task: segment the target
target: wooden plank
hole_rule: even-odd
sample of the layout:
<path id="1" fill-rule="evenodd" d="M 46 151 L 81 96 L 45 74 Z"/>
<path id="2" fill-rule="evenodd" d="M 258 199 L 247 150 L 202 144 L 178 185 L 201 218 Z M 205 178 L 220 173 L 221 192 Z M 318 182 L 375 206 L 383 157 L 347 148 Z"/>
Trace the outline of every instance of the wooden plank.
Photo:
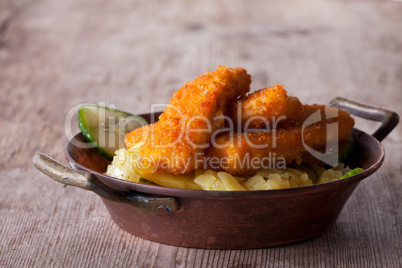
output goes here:
<path id="1" fill-rule="evenodd" d="M 64 163 L 63 148 L 66 142 L 65 118 L 80 104 L 86 102 L 112 104 L 118 108 L 136 113 L 148 112 L 152 103 L 166 103 L 178 87 L 200 74 L 222 64 L 245 67 L 253 77 L 252 90 L 278 83 L 284 84 L 290 93 L 299 96 L 303 102 L 327 102 L 338 95 L 369 104 L 388 108 L 402 114 L 402 27 L 402 4 L 396 1 L 269 1 L 204 1 L 191 4 L 185 1 L 124 1 L 112 2 L 103 0 L 23 1 L 0 0 L 0 150 L 3 156 L 0 167 L 0 267 L 127 267 L 280 267 L 311 266 L 398 267 L 402 265 L 402 217 L 401 176 L 402 126 L 397 127 L 384 142 L 386 157 L 383 168 L 360 184 L 346 205 L 334 227 L 321 236 L 288 246 L 251 250 L 211 250 L 182 248 L 156 243 L 132 236 L 118 228 L 111 220 L 100 199 L 91 193 L 56 183 L 36 170 L 31 163 L 34 152 L 44 152 Z M 364 120 L 356 120 L 357 127 L 371 133 L 378 125 Z M 66 125 L 75 133 L 79 130 L 74 120 Z"/>

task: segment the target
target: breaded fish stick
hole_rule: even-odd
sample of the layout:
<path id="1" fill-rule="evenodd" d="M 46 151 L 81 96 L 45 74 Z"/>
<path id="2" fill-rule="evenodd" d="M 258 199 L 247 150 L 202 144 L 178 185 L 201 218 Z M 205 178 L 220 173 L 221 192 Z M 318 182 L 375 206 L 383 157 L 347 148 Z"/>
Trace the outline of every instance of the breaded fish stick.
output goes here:
<path id="1" fill-rule="evenodd" d="M 187 173 L 197 168 L 197 163 L 202 163 L 204 152 L 208 147 L 212 133 L 218 129 L 224 127 L 224 115 L 227 111 L 228 104 L 243 96 L 249 91 L 251 78 L 243 68 L 228 68 L 224 66 L 219 66 L 216 71 L 206 73 L 189 82 L 176 92 L 156 124 L 143 127 L 127 134 L 125 141 L 127 149 L 140 141 L 144 142 L 139 152 L 141 158 L 140 163 L 145 165 L 151 163 L 156 171 L 178 175 Z"/>
<path id="2" fill-rule="evenodd" d="M 225 133 L 217 137 L 216 141 L 211 141 L 211 146 L 206 153 L 205 161 L 207 162 L 209 168 L 219 171 L 225 171 L 233 175 L 250 174 L 267 164 L 262 161 L 277 161 L 282 158 L 287 163 L 295 163 L 299 164 L 310 161 L 314 158 L 309 154 L 306 145 L 311 148 L 317 151 L 322 151 L 328 142 L 340 142 L 347 139 L 349 134 L 353 127 L 354 121 L 352 117 L 344 111 L 322 105 L 304 105 L 303 110 L 296 119 L 287 121 L 285 128 L 280 128 L 275 131 L 268 131 L 241 133 L 235 133 L 232 138 L 230 133 Z M 319 110 L 322 116 L 326 110 L 326 119 L 310 124 L 309 119 L 314 119 L 314 116 L 309 117 Z M 338 127 L 337 131 L 327 132 L 327 126 L 333 123 L 337 123 Z"/>
<path id="3" fill-rule="evenodd" d="M 297 97 L 289 96 L 288 95 L 287 102 L 287 106 L 284 115 L 284 120 L 289 121 L 287 120 L 291 120 L 297 117 L 303 110 L 303 106 L 299 99 Z"/>
<path id="4" fill-rule="evenodd" d="M 288 119 L 300 112 L 302 105 L 297 97 L 288 97 L 284 86 L 276 85 L 272 87 L 259 90 L 244 97 L 232 105 L 229 111 L 229 114 L 233 121 L 235 126 L 241 125 L 242 128 L 253 129 L 267 128 L 272 121 L 276 121 L 280 117 L 283 119 Z"/>

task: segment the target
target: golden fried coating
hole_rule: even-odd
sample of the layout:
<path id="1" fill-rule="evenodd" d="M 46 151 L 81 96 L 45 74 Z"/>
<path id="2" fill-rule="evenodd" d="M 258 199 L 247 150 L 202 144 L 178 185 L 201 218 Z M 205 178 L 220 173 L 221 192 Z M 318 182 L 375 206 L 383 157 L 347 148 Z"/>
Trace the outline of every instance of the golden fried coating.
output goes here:
<path id="1" fill-rule="evenodd" d="M 284 118 L 291 118 L 301 110 L 302 105 L 296 97 L 288 97 L 284 86 L 276 85 L 272 87 L 259 90 L 242 98 L 233 104 L 229 110 L 229 114 L 236 126 L 240 124 L 242 128 L 253 129 L 267 128 L 271 122 L 278 120 L 279 117 Z"/>
<path id="2" fill-rule="evenodd" d="M 157 123 L 153 124 L 146 125 L 140 128 L 138 128 L 125 135 L 125 145 L 127 149 L 131 148 L 132 147 L 136 144 L 140 142 L 144 142 L 145 143 L 150 135 L 154 136 L 154 132 L 155 126 Z"/>
<path id="3" fill-rule="evenodd" d="M 246 174 L 250 174 L 267 164 L 263 161 L 277 161 L 282 160 L 287 163 L 300 163 L 311 161 L 312 157 L 308 152 L 307 146 L 319 152 L 323 150 L 327 144 L 340 142 L 346 140 L 354 124 L 353 118 L 346 112 L 333 108 L 322 105 L 304 105 L 302 111 L 292 120 L 287 120 L 281 128 L 275 130 L 243 133 L 225 133 L 217 137 L 216 141 L 211 141 L 211 146 L 206 153 L 206 159 L 209 168 L 221 171 L 225 171 L 233 175 Z M 337 123 L 338 128 L 332 130 L 327 126 Z M 323 120 L 315 117 L 322 115 Z M 316 118 L 321 120 L 316 122 Z M 315 114 L 318 110 L 320 113 Z"/>
<path id="4" fill-rule="evenodd" d="M 303 111 L 303 106 L 299 99 L 297 97 L 289 96 L 288 96 L 287 100 L 287 104 L 286 109 L 284 113 L 284 119 L 287 120 L 291 120 L 295 118 L 299 113 Z"/>
<path id="5" fill-rule="evenodd" d="M 154 167 L 154 171 L 176 174 L 184 174 L 197 168 L 197 163 L 202 162 L 204 152 L 208 147 L 212 133 L 225 125 L 223 116 L 227 111 L 228 104 L 243 96 L 249 91 L 251 78 L 243 68 L 228 68 L 224 66 L 219 66 L 216 71 L 206 73 L 189 82 L 176 92 L 156 124 L 143 127 L 127 134 L 125 139 L 126 147 L 129 148 L 140 141 L 145 142 L 140 149 L 141 162 L 150 162 Z"/>

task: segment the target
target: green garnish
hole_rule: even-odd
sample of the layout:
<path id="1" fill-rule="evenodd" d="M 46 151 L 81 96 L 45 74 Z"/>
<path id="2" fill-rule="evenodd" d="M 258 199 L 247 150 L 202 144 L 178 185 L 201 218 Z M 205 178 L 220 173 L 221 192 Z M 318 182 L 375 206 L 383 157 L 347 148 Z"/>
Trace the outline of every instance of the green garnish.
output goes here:
<path id="1" fill-rule="evenodd" d="M 347 178 L 362 172 L 365 171 L 361 168 L 356 168 L 348 172 L 341 177 L 341 179 Z"/>

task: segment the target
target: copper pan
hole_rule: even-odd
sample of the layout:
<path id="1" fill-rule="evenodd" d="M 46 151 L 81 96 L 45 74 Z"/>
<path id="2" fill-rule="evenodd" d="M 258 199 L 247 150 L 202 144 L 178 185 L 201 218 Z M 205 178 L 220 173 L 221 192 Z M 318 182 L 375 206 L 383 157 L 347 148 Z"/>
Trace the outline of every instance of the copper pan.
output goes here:
<path id="1" fill-rule="evenodd" d="M 365 179 L 379 169 L 384 159 L 384 149 L 379 141 L 385 138 L 399 122 L 398 114 L 386 110 L 367 106 L 337 97 L 331 104 L 359 117 L 382 122 L 382 126 L 371 136 L 355 128 L 352 132 L 353 138 L 357 144 L 359 155 L 354 163 L 348 165 L 362 167 L 365 171 L 349 178 L 329 183 L 305 187 L 278 190 L 256 191 L 209 191 L 168 188 L 130 182 L 103 175 L 109 162 L 93 149 L 74 145 L 78 141 L 84 142 L 82 135 L 78 134 L 66 144 L 65 153 L 71 169 L 41 153 L 36 154 L 33 160 L 35 167 L 58 182 L 92 191 L 100 196 L 115 223 L 127 232 L 143 238 L 162 243 L 179 246 L 215 249 L 243 249 L 267 247 L 281 245 L 303 240 L 316 236 L 324 232 L 334 224 L 347 200 L 361 180 Z M 143 114 L 144 118 L 149 121 L 151 114 Z"/>

